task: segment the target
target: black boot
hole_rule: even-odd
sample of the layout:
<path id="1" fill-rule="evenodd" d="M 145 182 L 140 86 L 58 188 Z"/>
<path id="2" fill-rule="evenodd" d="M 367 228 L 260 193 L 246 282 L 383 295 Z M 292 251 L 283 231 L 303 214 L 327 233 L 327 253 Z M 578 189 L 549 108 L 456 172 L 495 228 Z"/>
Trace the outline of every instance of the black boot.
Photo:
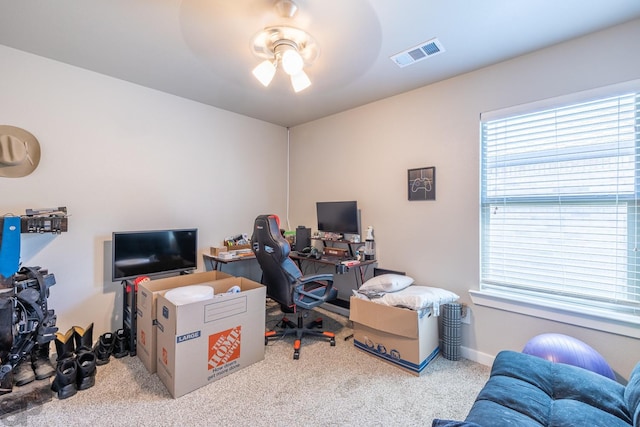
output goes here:
<path id="1" fill-rule="evenodd" d="M 82 352 L 87 351 L 91 352 L 93 348 L 93 338 L 92 340 L 93 332 L 93 322 L 88 327 L 84 329 L 78 326 L 73 326 L 75 341 L 75 350 L 76 354 L 80 354 Z"/>
<path id="2" fill-rule="evenodd" d="M 49 378 L 55 374 L 55 369 L 53 365 L 50 360 L 50 343 L 48 343 L 35 346 L 32 352 L 31 357 L 31 361 L 35 375 L 35 380 L 41 380 Z"/>
<path id="3" fill-rule="evenodd" d="M 64 334 L 58 332 L 56 335 L 55 344 L 57 353 L 57 357 L 58 363 L 65 359 L 74 357 L 74 330 L 75 329 L 71 328 Z"/>
<path id="4" fill-rule="evenodd" d="M 33 369 L 31 365 L 31 357 L 27 356 L 16 366 L 13 369 L 13 378 L 16 386 L 22 386 L 32 382 L 36 379 L 36 376 Z"/>
<path id="5" fill-rule="evenodd" d="M 100 366 L 108 363 L 114 347 L 115 343 L 115 335 L 111 331 L 100 336 L 98 341 L 94 349 L 94 352 L 96 356 L 96 364 Z"/>
<path id="6" fill-rule="evenodd" d="M 65 399 L 74 395 L 77 393 L 77 368 L 75 359 L 70 357 L 58 361 L 56 372 L 56 376 L 52 384 L 51 389 L 58 394 L 58 399 Z"/>
<path id="7" fill-rule="evenodd" d="M 11 369 L 11 365 L 8 364 L 0 366 L 0 395 L 11 393 L 13 388 L 13 370 Z M 4 360 L 5 356 L 1 354 L 0 355 Z"/>
<path id="8" fill-rule="evenodd" d="M 129 354 L 129 344 L 128 346 L 129 337 L 128 333 L 126 333 L 124 329 L 118 329 L 115 334 L 115 342 L 114 347 L 113 354 L 115 358 L 121 358 Z"/>
<path id="9" fill-rule="evenodd" d="M 0 298 L 0 349 L 2 349 L 1 360 L 6 361 L 6 356 L 12 347 L 14 338 L 13 329 L 13 304 L 11 298 Z M 0 282 L 3 277 L 0 273 Z"/>
<path id="10" fill-rule="evenodd" d="M 84 351 L 79 353 L 76 359 L 77 367 L 77 373 L 76 382 L 78 390 L 85 390 L 95 385 L 96 367 L 96 355 L 92 352 Z"/>

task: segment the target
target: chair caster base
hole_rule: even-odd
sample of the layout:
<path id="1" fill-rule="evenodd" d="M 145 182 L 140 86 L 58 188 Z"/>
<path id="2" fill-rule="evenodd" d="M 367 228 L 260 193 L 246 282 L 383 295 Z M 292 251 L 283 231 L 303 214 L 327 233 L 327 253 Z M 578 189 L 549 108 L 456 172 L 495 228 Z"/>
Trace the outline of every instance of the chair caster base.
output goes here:
<path id="1" fill-rule="evenodd" d="M 298 324 L 297 326 L 286 317 L 277 324 L 283 329 L 279 331 L 271 330 L 265 332 L 264 339 L 265 346 L 267 346 L 271 338 L 284 337 L 291 334 L 296 336 L 293 347 L 294 349 L 293 359 L 297 361 L 300 357 L 301 342 L 302 336 L 309 335 L 323 338 L 329 341 L 331 347 L 336 347 L 335 333 L 316 329 L 323 326 L 322 318 L 319 318 L 307 324 L 307 327 L 303 326 L 303 315 L 298 315 Z"/>
<path id="2" fill-rule="evenodd" d="M 319 328 L 317 329 L 322 329 L 323 327 L 323 320 L 324 319 L 320 318 L 310 322 L 307 327 L 308 329 Z"/>
<path id="3" fill-rule="evenodd" d="M 300 339 L 296 339 L 294 342 L 294 353 L 293 358 L 294 360 L 298 360 L 300 355 L 301 342 Z"/>

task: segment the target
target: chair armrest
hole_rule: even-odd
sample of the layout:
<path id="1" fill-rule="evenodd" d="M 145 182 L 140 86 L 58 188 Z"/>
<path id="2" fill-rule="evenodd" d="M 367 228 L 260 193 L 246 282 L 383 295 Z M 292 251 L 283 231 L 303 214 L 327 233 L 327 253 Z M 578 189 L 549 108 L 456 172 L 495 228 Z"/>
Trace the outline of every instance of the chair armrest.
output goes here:
<path id="1" fill-rule="evenodd" d="M 303 276 L 299 277 L 294 285 L 295 286 L 295 290 L 294 294 L 299 294 L 320 301 L 325 301 L 331 293 L 333 286 L 333 274 L 315 274 L 317 275 Z M 320 294 L 312 291 L 310 292 L 305 290 L 305 286 L 313 282 L 321 284 L 324 288 L 324 292 Z"/>
<path id="2" fill-rule="evenodd" d="M 301 283 L 307 283 L 315 281 L 329 281 L 333 284 L 333 274 L 326 273 L 324 274 L 318 274 L 306 276 L 302 276 L 297 279 Z"/>

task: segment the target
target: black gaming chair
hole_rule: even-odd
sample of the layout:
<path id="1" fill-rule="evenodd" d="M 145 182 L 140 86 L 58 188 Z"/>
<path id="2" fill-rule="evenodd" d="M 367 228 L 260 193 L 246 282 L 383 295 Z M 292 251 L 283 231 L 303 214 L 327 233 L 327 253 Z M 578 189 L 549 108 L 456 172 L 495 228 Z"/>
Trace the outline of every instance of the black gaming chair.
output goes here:
<path id="1" fill-rule="evenodd" d="M 279 226 L 279 218 L 275 215 L 260 215 L 255 220 L 252 238 L 252 248 L 263 273 L 262 281 L 267 287 L 267 295 L 279 304 L 284 312 L 298 312 L 299 308 L 308 310 L 318 306 L 325 302 L 336 298 L 337 290 L 333 288 L 333 274 L 321 274 L 310 276 L 303 276 L 296 264 L 289 258 L 290 246 L 287 240 L 282 236 Z M 310 335 L 321 336 L 329 339 L 331 346 L 335 346 L 335 334 L 319 330 L 322 326 L 322 320 L 315 320 L 304 326 L 303 314 L 299 311 L 297 324 L 289 320 L 286 316 L 277 324 L 283 329 L 279 331 L 266 331 L 265 336 L 265 345 L 272 338 L 281 337 L 294 333 L 296 337 L 294 344 L 294 359 L 298 359 L 303 335 Z"/>

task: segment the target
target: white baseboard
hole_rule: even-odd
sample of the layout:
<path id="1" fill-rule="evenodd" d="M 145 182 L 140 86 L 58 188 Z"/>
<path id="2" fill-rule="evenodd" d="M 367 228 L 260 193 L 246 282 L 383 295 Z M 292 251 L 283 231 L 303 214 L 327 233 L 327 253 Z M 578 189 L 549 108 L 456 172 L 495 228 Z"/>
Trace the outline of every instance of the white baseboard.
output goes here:
<path id="1" fill-rule="evenodd" d="M 476 350 L 461 346 L 460 351 L 461 349 L 461 356 L 467 359 L 481 364 L 487 366 L 492 366 L 493 362 L 494 362 L 495 356 L 480 352 Z"/>

